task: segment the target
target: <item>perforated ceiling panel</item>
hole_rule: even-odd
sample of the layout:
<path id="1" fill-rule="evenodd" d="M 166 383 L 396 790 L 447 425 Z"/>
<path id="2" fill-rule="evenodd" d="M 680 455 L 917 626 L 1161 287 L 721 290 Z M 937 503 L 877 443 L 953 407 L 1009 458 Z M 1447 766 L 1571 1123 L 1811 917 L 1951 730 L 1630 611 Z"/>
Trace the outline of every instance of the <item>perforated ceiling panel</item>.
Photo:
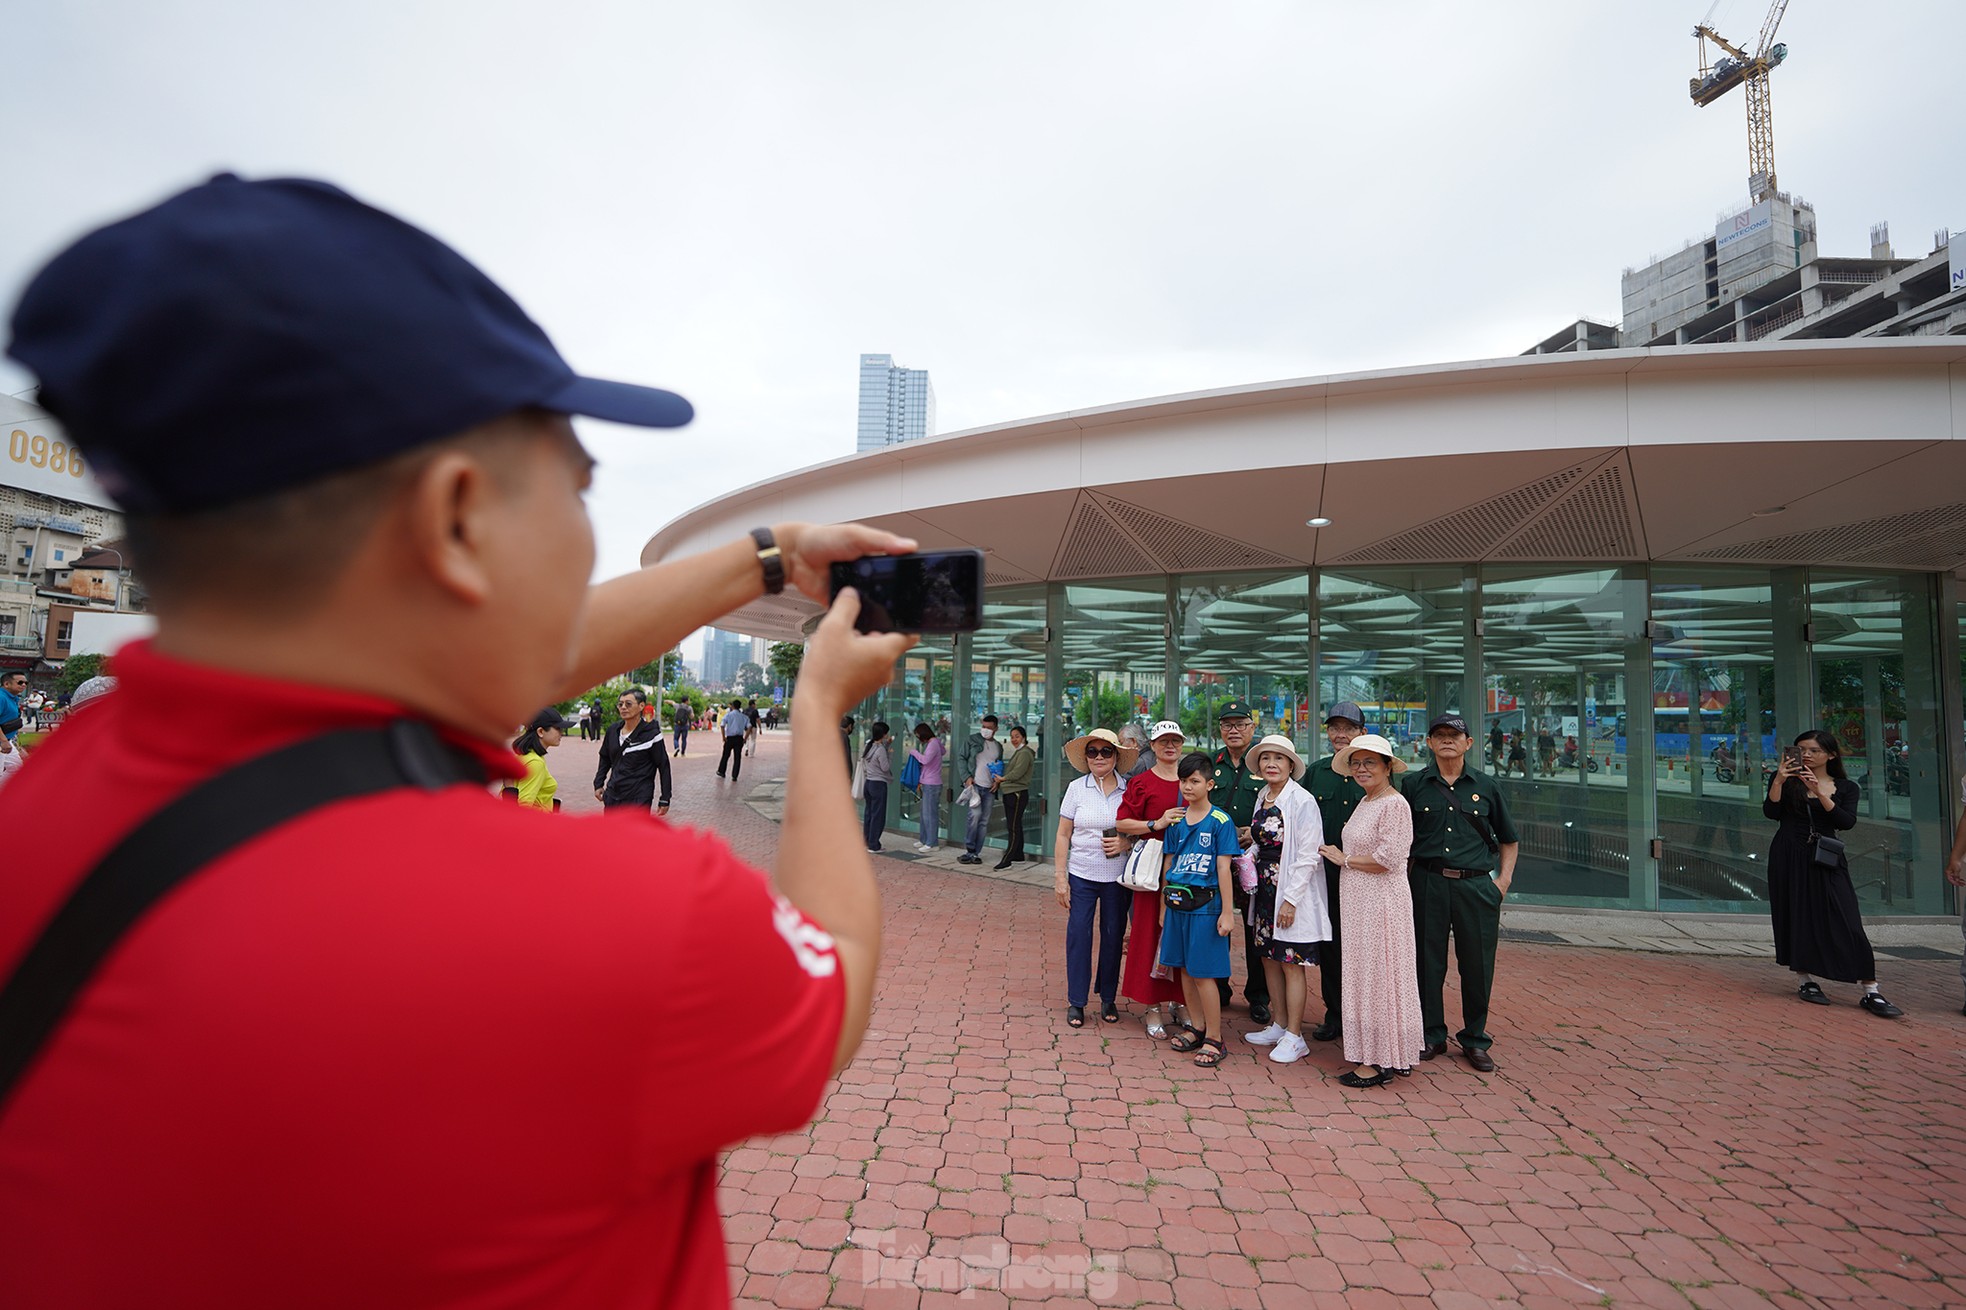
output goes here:
<path id="1" fill-rule="evenodd" d="M 1493 552 L 1491 558 L 1502 560 L 1615 560 L 1640 559 L 1645 557 L 1637 542 L 1625 468 L 1621 460 L 1614 459 L 1565 495 Z"/>
<path id="2" fill-rule="evenodd" d="M 1334 563 L 1406 563 L 1457 562 L 1486 559 L 1497 545 L 1524 528 L 1541 510 L 1604 461 L 1599 459 L 1563 469 L 1522 487 L 1469 506 L 1445 518 L 1405 531 L 1340 557 Z"/>
<path id="3" fill-rule="evenodd" d="M 1108 496 L 1091 493 L 1100 505 L 1171 572 L 1262 567 L 1295 567 L 1298 562 Z"/>
<path id="4" fill-rule="evenodd" d="M 1120 577 L 1155 571 L 1158 565 L 1091 499 L 1082 493 L 1072 513 L 1071 524 L 1052 570 L 1053 578 Z"/>
<path id="5" fill-rule="evenodd" d="M 986 585 L 990 587 L 1008 587 L 1021 585 L 1033 581 L 1028 576 L 1012 571 L 986 567 L 985 574 Z"/>
<path id="6" fill-rule="evenodd" d="M 1713 560 L 1840 562 L 1940 569 L 1953 567 L 1966 557 L 1966 504 L 1954 504 L 1738 543 L 1692 553 L 1689 558 Z"/>

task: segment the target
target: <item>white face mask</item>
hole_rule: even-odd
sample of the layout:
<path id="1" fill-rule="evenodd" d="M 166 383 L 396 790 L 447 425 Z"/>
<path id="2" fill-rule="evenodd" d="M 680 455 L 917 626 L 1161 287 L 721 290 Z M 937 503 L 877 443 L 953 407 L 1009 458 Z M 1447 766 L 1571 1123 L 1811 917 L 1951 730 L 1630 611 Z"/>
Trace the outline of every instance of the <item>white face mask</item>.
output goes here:
<path id="1" fill-rule="evenodd" d="M 980 733 L 983 738 L 987 740 L 994 738 L 996 732 L 995 728 L 987 726 L 980 727 Z"/>

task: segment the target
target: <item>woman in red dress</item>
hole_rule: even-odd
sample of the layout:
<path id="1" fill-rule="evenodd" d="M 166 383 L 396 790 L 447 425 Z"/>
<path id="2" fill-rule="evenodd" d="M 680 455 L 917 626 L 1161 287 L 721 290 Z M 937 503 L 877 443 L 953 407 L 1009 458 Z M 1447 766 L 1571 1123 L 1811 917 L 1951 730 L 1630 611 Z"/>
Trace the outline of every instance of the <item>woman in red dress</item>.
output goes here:
<path id="1" fill-rule="evenodd" d="M 1161 931 L 1160 895 L 1156 892 L 1135 891 L 1122 986 L 1127 998 L 1149 1007 L 1145 1017 L 1148 1034 L 1156 1039 L 1167 1036 L 1167 1023 L 1185 1024 L 1180 983 L 1171 977 L 1155 977 L 1153 973 L 1159 954 Z M 1178 724 L 1168 720 L 1153 725 L 1151 741 L 1156 762 L 1130 780 L 1115 825 L 1122 834 L 1138 841 L 1157 829 L 1155 825 L 1172 811 L 1185 808 L 1180 796 L 1177 768 L 1185 738 Z"/>

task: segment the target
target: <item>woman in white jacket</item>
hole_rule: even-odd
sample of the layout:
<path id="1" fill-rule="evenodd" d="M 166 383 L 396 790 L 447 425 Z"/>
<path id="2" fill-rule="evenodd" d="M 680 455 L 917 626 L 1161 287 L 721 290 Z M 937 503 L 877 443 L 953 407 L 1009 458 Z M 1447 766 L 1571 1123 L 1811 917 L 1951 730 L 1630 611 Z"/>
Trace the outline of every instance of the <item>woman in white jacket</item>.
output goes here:
<path id="1" fill-rule="evenodd" d="M 1307 993 L 1307 968 L 1318 963 L 1317 943 L 1333 938 L 1320 850 L 1323 843 L 1322 817 L 1315 799 L 1298 783 L 1306 767 L 1289 738 L 1272 734 L 1259 741 L 1251 753 L 1252 768 L 1268 784 L 1256 799 L 1251 822 L 1251 849 L 1257 865 L 1258 883 L 1251 900 L 1255 943 L 1260 953 L 1277 1021 L 1245 1037 L 1250 1042 L 1271 1047 L 1270 1060 L 1289 1064 L 1309 1052 L 1300 1030 Z"/>

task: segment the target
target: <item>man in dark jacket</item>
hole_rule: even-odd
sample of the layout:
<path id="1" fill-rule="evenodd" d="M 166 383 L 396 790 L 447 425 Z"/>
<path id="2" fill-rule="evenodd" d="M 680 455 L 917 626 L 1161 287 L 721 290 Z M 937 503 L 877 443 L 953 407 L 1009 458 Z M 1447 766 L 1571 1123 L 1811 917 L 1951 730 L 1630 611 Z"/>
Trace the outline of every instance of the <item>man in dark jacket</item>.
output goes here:
<path id="1" fill-rule="evenodd" d="M 671 802 L 671 770 L 659 720 L 645 714 L 647 696 L 637 687 L 622 693 L 617 704 L 621 717 L 602 737 L 594 793 L 606 809 L 637 807 L 645 813 L 654 801 L 658 816 L 666 816 Z M 660 797 L 656 797 L 655 778 L 660 773 Z"/>

